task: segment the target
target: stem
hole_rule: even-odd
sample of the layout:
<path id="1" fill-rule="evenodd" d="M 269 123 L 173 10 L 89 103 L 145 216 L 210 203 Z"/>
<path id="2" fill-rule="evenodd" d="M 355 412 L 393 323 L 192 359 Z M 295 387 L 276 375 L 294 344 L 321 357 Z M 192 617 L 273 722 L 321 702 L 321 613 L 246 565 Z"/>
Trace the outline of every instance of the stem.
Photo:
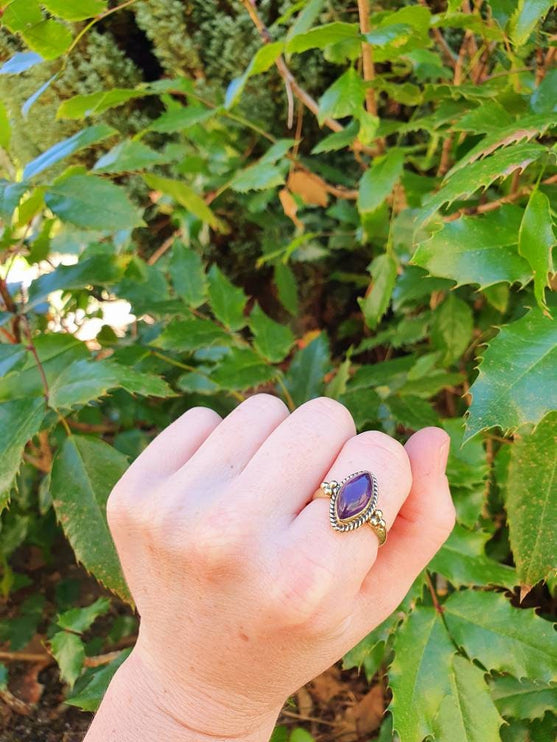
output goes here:
<path id="1" fill-rule="evenodd" d="M 63 68 L 66 66 L 66 61 L 70 54 L 72 53 L 83 37 L 89 30 L 99 22 L 103 20 L 107 17 L 125 8 L 130 6 L 136 2 L 136 0 L 125 0 L 127 1 L 113 8 L 107 10 L 97 16 L 93 19 L 79 32 L 66 52 Z"/>
<path id="2" fill-rule="evenodd" d="M 282 394 L 283 392 L 288 407 L 291 412 L 295 410 L 296 406 L 292 397 L 285 384 L 281 373 L 277 378 L 278 383 L 281 388 Z"/>
<path id="3" fill-rule="evenodd" d="M 433 604 L 436 611 L 441 615 L 443 614 L 444 610 L 438 599 L 432 579 L 428 570 L 425 570 L 425 577 L 432 599 Z"/>
<path id="4" fill-rule="evenodd" d="M 161 353 L 160 352 L 151 350 L 150 354 L 174 366 L 191 372 L 192 371 L 196 372 L 208 379 L 211 377 L 203 372 L 197 367 L 185 364 Z M 234 390 L 224 390 L 228 394 L 240 402 L 245 400 L 245 396 Z"/>
<path id="5" fill-rule="evenodd" d="M 367 41 L 362 41 L 363 76 L 366 83 L 371 83 L 375 78 L 375 70 L 373 58 L 373 50 L 371 44 Z M 370 11 L 369 0 L 358 0 L 359 23 L 362 36 L 370 32 Z M 370 114 L 377 115 L 377 106 L 374 89 L 369 84 L 366 88 L 366 109 Z"/>

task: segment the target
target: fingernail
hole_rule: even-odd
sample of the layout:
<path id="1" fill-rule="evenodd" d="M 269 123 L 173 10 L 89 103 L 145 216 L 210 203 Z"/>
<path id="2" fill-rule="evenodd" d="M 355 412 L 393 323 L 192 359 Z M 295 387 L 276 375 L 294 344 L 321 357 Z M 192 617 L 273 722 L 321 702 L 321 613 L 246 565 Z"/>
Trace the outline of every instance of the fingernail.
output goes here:
<path id="1" fill-rule="evenodd" d="M 439 475 L 445 474 L 447 463 L 450 446 L 450 439 L 447 439 L 440 447 L 438 451 L 438 471 Z"/>

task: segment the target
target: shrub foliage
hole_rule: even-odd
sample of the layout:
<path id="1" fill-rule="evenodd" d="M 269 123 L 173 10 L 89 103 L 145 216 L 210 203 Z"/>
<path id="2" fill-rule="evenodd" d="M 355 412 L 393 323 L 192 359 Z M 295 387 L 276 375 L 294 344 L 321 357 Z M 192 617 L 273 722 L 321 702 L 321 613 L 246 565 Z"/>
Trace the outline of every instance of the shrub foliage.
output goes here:
<path id="1" fill-rule="evenodd" d="M 292 408 L 322 394 L 344 402 L 361 429 L 375 427 L 402 439 L 423 425 L 443 425 L 453 440 L 448 471 L 458 515 L 457 527 L 396 612 L 344 658 L 344 667 L 363 666 L 369 680 L 385 677 L 391 700 L 380 739 L 474 741 L 544 739 L 555 723 L 555 645 L 550 621 L 556 547 L 555 483 L 557 420 L 557 339 L 552 254 L 557 180 L 552 132 L 556 109 L 552 2 L 517 0 L 422 2 L 343 3 L 339 0 L 206 2 L 73 0 L 11 0 L 3 9 L 0 48 L 1 243 L 0 248 L 0 588 L 10 616 L 0 621 L 0 637 L 14 656 L 39 632 L 68 686 L 68 702 L 93 711 L 127 649 L 107 664 L 89 657 L 133 641 L 136 623 L 124 606 L 130 599 L 106 525 L 104 506 L 111 488 L 129 463 L 167 423 L 193 404 L 209 404 L 224 415 L 254 390 L 275 392 Z M 58 562 L 65 545 L 101 585 L 97 599 L 84 605 L 74 579 L 60 578 L 51 601 L 25 571 L 21 555 L 35 548 L 48 566 Z"/>

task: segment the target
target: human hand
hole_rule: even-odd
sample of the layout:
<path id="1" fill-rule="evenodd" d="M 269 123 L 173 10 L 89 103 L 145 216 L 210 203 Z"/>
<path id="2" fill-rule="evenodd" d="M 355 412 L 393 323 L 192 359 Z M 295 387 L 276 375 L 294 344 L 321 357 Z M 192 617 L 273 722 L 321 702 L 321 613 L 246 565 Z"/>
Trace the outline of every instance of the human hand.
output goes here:
<path id="1" fill-rule="evenodd" d="M 268 738 L 281 707 L 288 696 L 339 658 L 396 609 L 415 579 L 449 535 L 454 523 L 454 510 L 445 474 L 449 437 L 439 428 L 426 428 L 413 435 L 404 447 L 384 433 L 369 431 L 356 435 L 353 419 L 344 406 L 326 397 L 309 401 L 291 414 L 278 398 L 259 393 L 245 401 L 224 419 L 204 406 L 191 409 L 160 434 L 126 472 L 110 496 L 107 509 L 110 527 L 141 621 L 138 643 L 115 677 L 86 740 L 132 740 L 232 739 L 262 741 Z M 380 507 L 387 524 L 388 541 L 378 552 L 378 538 L 369 526 L 338 534 L 329 523 L 327 499 L 311 499 L 322 481 L 339 480 L 358 470 L 371 470 L 378 480 Z M 129 709 L 126 737 L 110 707 L 125 699 Z M 165 732 L 152 734 L 153 724 Z"/>

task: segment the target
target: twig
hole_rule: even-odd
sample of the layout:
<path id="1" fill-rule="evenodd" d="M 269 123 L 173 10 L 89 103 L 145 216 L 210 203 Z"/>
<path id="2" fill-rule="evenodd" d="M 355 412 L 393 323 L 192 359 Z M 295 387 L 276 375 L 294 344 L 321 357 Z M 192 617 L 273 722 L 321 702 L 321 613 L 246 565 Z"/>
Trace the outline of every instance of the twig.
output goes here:
<path id="1" fill-rule="evenodd" d="M 178 229 L 172 233 L 147 260 L 147 264 L 151 266 L 155 264 L 172 246 L 177 238 L 182 235 L 182 229 Z"/>
<path id="2" fill-rule="evenodd" d="M 464 215 L 481 214 L 493 211 L 506 204 L 515 202 L 524 196 L 528 195 L 534 190 L 535 186 L 524 186 L 514 193 L 502 197 L 493 201 L 481 204 L 475 207 L 469 208 L 463 208 L 445 217 L 443 221 L 449 222 L 457 219 Z M 557 182 L 557 175 L 554 175 L 541 182 L 541 185 L 551 185 Z"/>
<path id="3" fill-rule="evenodd" d="M 317 116 L 319 108 L 318 103 L 298 84 L 290 70 L 286 64 L 282 56 L 276 60 L 275 64 L 289 91 L 310 110 Z M 269 32 L 259 15 L 255 7 L 250 0 L 241 0 L 242 5 L 244 6 L 259 33 L 264 44 L 270 43 L 271 37 Z M 344 128 L 339 122 L 333 119 L 328 118 L 323 122 L 327 127 L 336 132 L 342 131 Z"/>
<path id="4" fill-rule="evenodd" d="M 362 42 L 363 77 L 366 83 L 372 83 L 375 78 L 375 70 L 373 58 L 373 50 L 371 45 L 367 40 Z M 362 36 L 370 32 L 370 11 L 369 0 L 358 0 L 359 23 Z M 375 92 L 372 86 L 368 85 L 366 89 L 366 109 L 370 114 L 377 115 L 377 105 L 375 96 Z"/>
<path id="5" fill-rule="evenodd" d="M 295 719 L 301 721 L 305 721 L 312 722 L 323 725 L 333 727 L 336 725 L 332 722 L 320 719 L 316 717 L 302 715 L 291 711 L 282 710 L 281 715 L 286 717 Z"/>
<path id="6" fill-rule="evenodd" d="M 442 606 L 439 602 L 431 577 L 428 571 L 426 569 L 425 573 L 425 577 L 432 599 L 433 604 L 436 611 L 441 615 L 443 614 L 444 610 Z"/>

